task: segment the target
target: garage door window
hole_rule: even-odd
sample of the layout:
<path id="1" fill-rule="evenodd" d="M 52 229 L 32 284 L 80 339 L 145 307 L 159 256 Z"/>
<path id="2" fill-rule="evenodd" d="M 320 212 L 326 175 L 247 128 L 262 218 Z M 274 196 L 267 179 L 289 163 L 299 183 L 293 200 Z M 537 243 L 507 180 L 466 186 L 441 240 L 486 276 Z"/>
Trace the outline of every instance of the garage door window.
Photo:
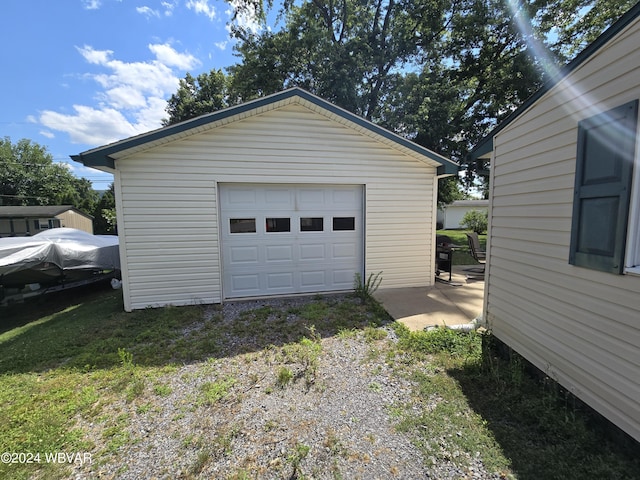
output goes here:
<path id="1" fill-rule="evenodd" d="M 266 232 L 269 233 L 286 232 L 290 232 L 290 218 L 266 218 Z"/>
<path id="2" fill-rule="evenodd" d="M 256 233 L 256 223 L 255 218 L 231 218 L 230 221 L 230 233 L 234 234 L 243 233 Z"/>
<path id="3" fill-rule="evenodd" d="M 307 217 L 305 218 L 300 218 L 300 232 L 323 232 L 323 217 Z"/>
<path id="4" fill-rule="evenodd" d="M 355 231 L 355 217 L 333 217 L 333 231 Z"/>

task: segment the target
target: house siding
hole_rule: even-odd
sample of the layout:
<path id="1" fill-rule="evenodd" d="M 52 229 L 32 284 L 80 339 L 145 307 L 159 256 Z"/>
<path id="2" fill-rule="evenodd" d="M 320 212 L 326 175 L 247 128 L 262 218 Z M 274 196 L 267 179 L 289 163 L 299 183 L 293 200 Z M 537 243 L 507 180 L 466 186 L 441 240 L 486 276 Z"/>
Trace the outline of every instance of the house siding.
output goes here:
<path id="1" fill-rule="evenodd" d="M 81 230 L 91 234 L 93 234 L 93 222 L 92 218 L 86 216 L 72 210 L 70 210 L 57 215 L 55 216 L 61 221 L 61 226 Z"/>
<path id="2" fill-rule="evenodd" d="M 125 306 L 127 310 L 165 304 L 217 303 L 222 300 L 218 222 L 217 188 L 219 183 L 327 184 L 364 185 L 365 245 L 365 274 L 382 271 L 383 288 L 433 284 L 433 264 L 434 195 L 436 168 L 382 142 L 375 142 L 370 137 L 302 105 L 290 104 L 241 119 L 117 160 L 117 187 L 121 193 L 118 221 L 122 253 L 126 252 Z"/>
<path id="3" fill-rule="evenodd" d="M 640 27 L 637 19 L 495 136 L 491 181 L 490 235 L 486 290 L 486 319 L 495 335 L 577 396 L 635 438 L 640 439 L 640 276 L 615 275 L 573 266 L 568 263 L 571 231 L 578 122 L 595 114 L 640 98 Z"/>

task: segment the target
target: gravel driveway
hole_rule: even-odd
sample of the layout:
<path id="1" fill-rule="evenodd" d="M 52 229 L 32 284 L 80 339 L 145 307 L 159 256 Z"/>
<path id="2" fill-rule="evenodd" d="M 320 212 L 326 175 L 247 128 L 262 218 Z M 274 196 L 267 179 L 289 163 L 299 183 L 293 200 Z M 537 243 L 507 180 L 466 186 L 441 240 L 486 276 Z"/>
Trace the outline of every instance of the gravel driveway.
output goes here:
<path id="1" fill-rule="evenodd" d="M 243 348 L 232 336 L 227 339 L 229 353 L 201 362 L 180 366 L 149 381 L 145 393 L 131 401 L 123 398 L 104 408 L 100 421 L 89 424 L 80 420 L 78 427 L 87 432 L 94 445 L 93 463 L 75 467 L 74 478 L 161 479 L 189 478 L 338 479 L 494 478 L 484 472 L 479 462 L 465 473 L 448 464 L 429 466 L 409 436 L 396 432 L 394 410 L 410 401 L 415 392 L 411 381 L 396 373 L 386 357 L 396 339 L 392 329 L 383 326 L 375 329 L 354 329 L 331 335 L 310 331 L 309 341 L 285 342 L 264 348 Z M 236 322 L 252 309 L 268 307 L 272 313 L 288 309 L 285 321 L 291 325 L 298 321 L 294 310 L 312 299 L 306 298 L 227 303 L 221 311 L 210 309 L 204 322 Z M 117 435 L 123 439 L 116 449 L 106 441 Z M 337 297 L 335 301 L 357 301 Z"/>

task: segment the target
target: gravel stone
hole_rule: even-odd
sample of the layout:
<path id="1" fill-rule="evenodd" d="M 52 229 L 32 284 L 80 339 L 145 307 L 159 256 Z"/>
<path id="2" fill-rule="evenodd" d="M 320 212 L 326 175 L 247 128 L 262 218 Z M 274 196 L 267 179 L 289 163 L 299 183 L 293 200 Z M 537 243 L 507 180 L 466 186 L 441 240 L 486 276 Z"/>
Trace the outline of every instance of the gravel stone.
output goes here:
<path id="1" fill-rule="evenodd" d="M 147 382 L 144 395 L 129 402 L 123 399 L 103 408 L 99 419 L 90 423 L 79 418 L 78 425 L 95 445 L 92 463 L 74 466 L 73 479 L 165 479 L 188 478 L 218 479 L 235 478 L 284 479 L 491 479 L 500 477 L 486 472 L 479 457 L 463 470 L 448 461 L 436 463 L 424 457 L 407 434 L 399 433 L 390 407 L 404 404 L 411 395 L 414 386 L 411 381 L 396 375 L 385 361 L 384 347 L 397 339 L 392 329 L 386 329 L 388 335 L 383 340 L 367 341 L 362 332 L 352 335 L 334 335 L 320 339 L 322 348 L 315 374 L 307 382 L 301 364 L 285 364 L 281 346 L 180 366 L 177 370 Z M 220 311 L 212 307 L 205 315 L 205 322 L 221 312 L 224 322 L 232 322 L 243 312 L 266 306 L 285 309 L 311 301 L 312 297 L 288 298 L 225 303 Z M 203 401 L 203 384 L 230 379 L 228 393 L 216 402 Z M 277 372 L 284 365 L 295 373 L 292 382 L 282 387 L 277 384 Z M 105 432 L 109 427 L 124 439 L 114 451 L 108 450 Z M 152 384 L 169 386 L 170 394 L 154 394 Z"/>

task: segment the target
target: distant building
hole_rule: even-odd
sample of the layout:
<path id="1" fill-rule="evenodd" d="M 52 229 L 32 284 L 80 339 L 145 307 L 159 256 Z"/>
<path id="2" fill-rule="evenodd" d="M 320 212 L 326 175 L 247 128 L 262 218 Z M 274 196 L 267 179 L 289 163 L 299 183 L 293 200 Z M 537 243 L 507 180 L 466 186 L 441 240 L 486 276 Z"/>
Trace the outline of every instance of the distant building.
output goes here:
<path id="1" fill-rule="evenodd" d="M 0 206 L 0 237 L 30 236 L 49 229 L 63 227 L 73 228 L 93 234 L 93 217 L 71 206 L 59 206 Z"/>
<path id="2" fill-rule="evenodd" d="M 486 212 L 488 212 L 489 200 L 459 200 L 453 202 L 450 204 L 443 207 L 439 216 L 439 221 L 441 221 L 444 229 L 461 229 L 466 228 L 462 223 L 462 219 L 467 212 L 475 210 Z"/>

